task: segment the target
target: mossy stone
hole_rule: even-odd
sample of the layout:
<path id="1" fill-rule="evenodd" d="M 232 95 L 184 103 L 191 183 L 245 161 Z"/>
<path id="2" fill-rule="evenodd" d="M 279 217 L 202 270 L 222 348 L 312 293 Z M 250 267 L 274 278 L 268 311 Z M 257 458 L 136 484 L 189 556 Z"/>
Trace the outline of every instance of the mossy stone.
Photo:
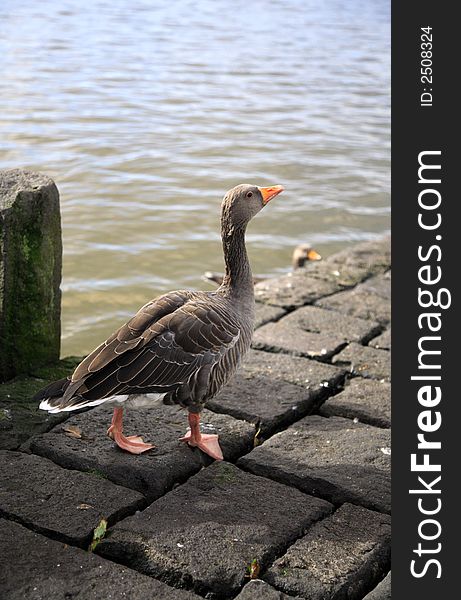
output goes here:
<path id="1" fill-rule="evenodd" d="M 69 357 L 54 363 L 35 368 L 31 374 L 18 376 L 5 383 L 0 383 L 0 449 L 6 449 L 13 450 L 17 449 L 33 435 L 45 432 L 69 417 L 71 413 L 61 413 L 54 415 L 38 409 L 38 404 L 32 397 L 49 382 L 70 376 L 83 357 Z"/>
<path id="2" fill-rule="evenodd" d="M 31 373 L 36 367 L 57 360 L 60 352 L 60 332 L 62 248 L 59 194 L 56 186 L 50 178 L 42 174 L 18 169 L 0 170 L 0 381 L 4 381 L 22 373 Z"/>

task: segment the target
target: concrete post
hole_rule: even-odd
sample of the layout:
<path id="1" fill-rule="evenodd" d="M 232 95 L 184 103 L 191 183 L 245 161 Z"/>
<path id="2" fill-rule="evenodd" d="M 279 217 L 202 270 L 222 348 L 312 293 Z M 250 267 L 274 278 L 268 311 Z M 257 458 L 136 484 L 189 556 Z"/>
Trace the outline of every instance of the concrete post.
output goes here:
<path id="1" fill-rule="evenodd" d="M 60 319 L 61 297 L 60 287 L 62 264 L 62 248 L 59 194 L 56 186 L 50 178 L 42 174 L 18 169 L 0 170 L 0 381 L 4 381 L 20 373 L 28 373 L 36 367 L 58 359 L 60 351 Z"/>

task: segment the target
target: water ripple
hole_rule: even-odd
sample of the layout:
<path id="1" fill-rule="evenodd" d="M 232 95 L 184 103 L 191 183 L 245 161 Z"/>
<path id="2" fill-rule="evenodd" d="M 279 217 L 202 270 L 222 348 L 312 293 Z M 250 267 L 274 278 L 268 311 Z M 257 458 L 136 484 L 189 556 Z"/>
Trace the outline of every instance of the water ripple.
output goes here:
<path id="1" fill-rule="evenodd" d="M 199 279 L 204 270 L 222 270 L 218 212 L 222 194 L 243 180 L 260 184 L 283 183 L 287 190 L 251 224 L 247 241 L 255 272 L 270 274 L 288 270 L 293 246 L 308 240 L 325 256 L 355 241 L 371 238 L 389 229 L 390 91 L 389 2 L 381 0 L 266 0 L 244 1 L 208 0 L 162 3 L 149 0 L 96 0 L 84 4 L 78 0 L 5 0 L 0 4 L 2 75 L 0 79 L 2 166 L 38 169 L 55 178 L 61 193 L 64 243 L 63 354 L 87 352 L 150 297 L 171 288 L 207 286 Z"/>

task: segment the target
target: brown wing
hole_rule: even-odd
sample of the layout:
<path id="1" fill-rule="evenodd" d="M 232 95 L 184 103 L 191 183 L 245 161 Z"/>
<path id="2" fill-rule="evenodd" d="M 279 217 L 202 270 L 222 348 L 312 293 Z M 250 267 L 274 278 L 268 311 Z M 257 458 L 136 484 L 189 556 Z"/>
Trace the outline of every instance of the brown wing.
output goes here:
<path id="1" fill-rule="evenodd" d="M 198 399 L 204 394 L 212 367 L 218 363 L 236 343 L 240 335 L 238 324 L 228 313 L 224 304 L 218 300 L 210 302 L 211 293 L 202 297 L 190 292 L 167 294 L 144 306 L 137 315 L 78 365 L 72 377 L 72 381 L 59 403 L 59 407 L 83 406 L 89 402 L 114 395 L 151 392 L 165 393 L 174 392 L 181 386 L 187 385 L 191 393 Z"/>
<path id="2" fill-rule="evenodd" d="M 100 370 L 118 356 L 141 345 L 145 339 L 143 335 L 161 318 L 172 313 L 187 302 L 190 298 L 190 294 L 186 292 L 175 292 L 158 297 L 142 307 L 131 320 L 125 324 L 92 352 L 77 366 L 72 375 L 71 382 L 77 382 L 91 374 Z"/>

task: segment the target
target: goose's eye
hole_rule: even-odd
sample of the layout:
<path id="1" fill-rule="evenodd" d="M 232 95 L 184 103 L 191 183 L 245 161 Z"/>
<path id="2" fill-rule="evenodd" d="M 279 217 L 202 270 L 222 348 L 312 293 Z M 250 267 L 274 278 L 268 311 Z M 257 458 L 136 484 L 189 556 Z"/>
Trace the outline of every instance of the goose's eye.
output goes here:
<path id="1" fill-rule="evenodd" d="M 246 197 L 248 198 L 252 197 L 253 194 L 250 190 L 248 193 L 247 191 Z"/>

